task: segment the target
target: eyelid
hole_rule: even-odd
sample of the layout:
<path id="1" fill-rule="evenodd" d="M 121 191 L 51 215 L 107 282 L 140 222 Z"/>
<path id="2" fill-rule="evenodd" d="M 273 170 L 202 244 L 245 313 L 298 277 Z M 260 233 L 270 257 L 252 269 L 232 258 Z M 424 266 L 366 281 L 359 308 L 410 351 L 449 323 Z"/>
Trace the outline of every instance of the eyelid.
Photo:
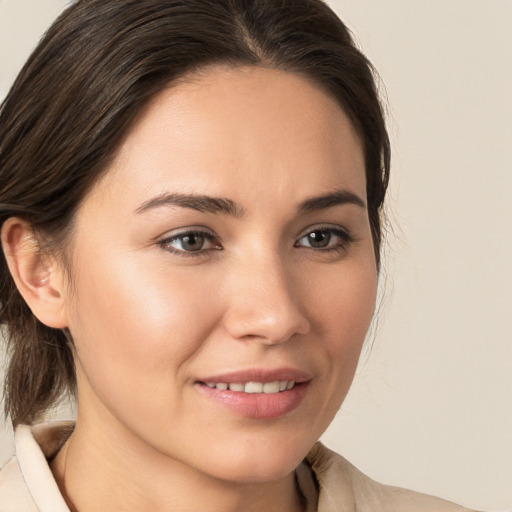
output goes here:
<path id="1" fill-rule="evenodd" d="M 295 242 L 294 246 L 296 247 L 326 252 L 332 250 L 345 250 L 347 246 L 355 241 L 355 237 L 350 232 L 347 228 L 339 225 L 327 224 L 320 224 L 316 225 L 310 226 L 299 235 Z M 330 233 L 340 238 L 340 242 L 332 246 L 328 246 L 324 248 L 320 248 L 301 245 L 298 243 L 304 238 L 316 231 L 325 232 Z"/>
<path id="2" fill-rule="evenodd" d="M 218 235 L 210 229 L 204 226 L 197 225 L 193 225 L 182 228 L 178 228 L 167 232 L 165 234 L 158 237 L 157 242 L 165 241 L 182 236 L 193 233 L 202 234 L 218 238 Z"/>
<path id="3" fill-rule="evenodd" d="M 339 233 L 343 236 L 353 239 L 354 238 L 349 229 L 337 224 L 315 224 L 310 226 L 309 226 L 301 232 L 297 238 L 299 240 L 312 232 L 317 231 L 330 231 L 335 233 Z"/>
<path id="4" fill-rule="evenodd" d="M 213 251 L 222 249 L 222 247 L 217 234 L 208 228 L 201 226 L 191 226 L 168 232 L 156 241 L 156 245 L 169 253 L 184 257 L 198 257 L 207 255 Z M 200 235 L 209 241 L 215 243 L 215 240 L 219 241 L 215 247 L 203 249 L 196 251 L 188 251 L 175 248 L 170 245 L 173 242 L 188 235 Z"/>

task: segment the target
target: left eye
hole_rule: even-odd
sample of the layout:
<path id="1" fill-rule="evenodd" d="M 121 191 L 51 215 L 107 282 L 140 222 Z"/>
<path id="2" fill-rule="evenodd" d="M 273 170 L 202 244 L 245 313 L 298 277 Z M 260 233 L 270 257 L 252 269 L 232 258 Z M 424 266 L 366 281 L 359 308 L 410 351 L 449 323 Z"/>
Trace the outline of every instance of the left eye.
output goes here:
<path id="1" fill-rule="evenodd" d="M 333 228 L 319 228 L 310 231 L 299 239 L 296 244 L 297 246 L 323 250 L 336 249 L 345 247 L 352 239 L 350 235 L 341 229 Z"/>
<path id="2" fill-rule="evenodd" d="M 186 255 L 191 255 L 214 249 L 220 249 L 219 244 L 215 244 L 215 237 L 210 233 L 195 231 L 188 232 L 184 232 L 166 239 L 159 243 L 163 248 L 172 252 L 179 253 Z"/>

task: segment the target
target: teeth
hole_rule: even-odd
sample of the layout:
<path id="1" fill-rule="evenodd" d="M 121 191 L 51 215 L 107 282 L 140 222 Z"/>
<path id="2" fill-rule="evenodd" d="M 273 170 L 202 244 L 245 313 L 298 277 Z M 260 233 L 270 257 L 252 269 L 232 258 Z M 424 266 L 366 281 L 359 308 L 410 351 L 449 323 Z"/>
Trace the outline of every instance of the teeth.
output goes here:
<path id="1" fill-rule="evenodd" d="M 263 383 L 261 382 L 233 383 L 206 383 L 207 387 L 211 388 L 215 388 L 222 391 L 229 390 L 237 392 L 243 392 L 251 394 L 273 394 L 292 389 L 295 385 L 295 381 L 275 381 Z"/>
<path id="2" fill-rule="evenodd" d="M 264 384 L 263 383 L 253 382 L 247 382 L 245 386 L 244 392 L 247 393 L 262 393 L 263 391 Z"/>
<path id="3" fill-rule="evenodd" d="M 269 382 L 264 384 L 263 387 L 263 392 L 267 394 L 279 393 L 279 381 L 275 381 L 277 382 Z"/>

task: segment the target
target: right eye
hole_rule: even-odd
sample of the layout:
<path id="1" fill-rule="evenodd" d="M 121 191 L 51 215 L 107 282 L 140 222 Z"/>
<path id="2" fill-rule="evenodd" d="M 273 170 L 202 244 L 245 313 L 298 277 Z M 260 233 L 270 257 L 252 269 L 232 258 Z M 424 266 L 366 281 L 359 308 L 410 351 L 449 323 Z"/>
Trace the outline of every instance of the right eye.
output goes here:
<path id="1" fill-rule="evenodd" d="M 159 245 L 164 249 L 170 252 L 184 257 L 193 256 L 198 256 L 205 253 L 206 251 L 222 249 L 221 245 L 213 234 L 208 232 L 196 230 L 189 230 L 173 235 L 159 242 Z"/>

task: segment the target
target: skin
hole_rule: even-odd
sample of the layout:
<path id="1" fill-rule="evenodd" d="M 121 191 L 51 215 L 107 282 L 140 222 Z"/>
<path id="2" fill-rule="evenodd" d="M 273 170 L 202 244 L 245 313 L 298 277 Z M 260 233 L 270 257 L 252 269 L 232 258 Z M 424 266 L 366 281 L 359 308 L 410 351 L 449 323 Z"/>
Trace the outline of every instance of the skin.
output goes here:
<path id="1" fill-rule="evenodd" d="M 70 245 L 72 285 L 65 285 L 65 270 L 57 262 L 49 271 L 59 303 L 59 326 L 68 326 L 75 342 L 79 405 L 76 430 L 51 466 L 61 488 L 74 510 L 163 510 L 196 511 L 301 510 L 294 484 L 294 470 L 333 419 L 348 391 L 375 305 L 377 273 L 366 206 L 364 159 L 359 138 L 336 101 L 302 76 L 273 69 L 214 67 L 159 93 L 137 118 L 106 174 L 93 188 L 79 207 Z M 306 395 L 296 409 L 275 419 L 254 419 L 241 416 L 204 396 L 196 382 L 201 377 L 248 369 L 284 368 L 300 369 L 310 377 Z M 237 214 L 205 212 L 177 205 L 147 206 L 152 199 L 175 193 L 225 198 L 236 204 Z M 324 196 L 340 190 L 351 193 L 363 203 L 348 202 L 301 211 L 298 206 L 313 197 Z M 175 236 L 191 228 L 205 230 L 211 237 L 195 255 L 184 254 L 183 241 Z M 323 228 L 327 247 L 312 247 L 310 234 Z"/>

